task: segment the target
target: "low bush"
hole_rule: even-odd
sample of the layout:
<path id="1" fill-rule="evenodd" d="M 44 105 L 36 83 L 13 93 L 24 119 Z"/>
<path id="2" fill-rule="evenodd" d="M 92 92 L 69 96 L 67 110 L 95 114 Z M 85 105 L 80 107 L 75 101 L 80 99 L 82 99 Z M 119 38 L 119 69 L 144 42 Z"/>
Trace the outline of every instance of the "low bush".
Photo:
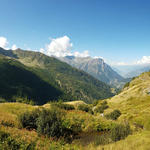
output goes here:
<path id="1" fill-rule="evenodd" d="M 106 118 L 108 119 L 117 120 L 118 118 L 121 114 L 122 113 L 118 110 L 114 110 L 114 111 L 110 113 L 105 115 Z"/>
<path id="2" fill-rule="evenodd" d="M 83 111 L 88 112 L 92 114 L 93 114 L 93 112 L 91 108 L 87 105 L 86 104 L 82 104 L 78 106 L 77 109 Z"/>
<path id="3" fill-rule="evenodd" d="M 96 106 L 98 104 L 98 100 L 96 100 L 93 102 L 93 106 Z"/>
<path id="4" fill-rule="evenodd" d="M 89 109 L 88 105 L 84 104 L 80 104 L 82 105 L 79 105 L 77 109 L 80 110 L 87 112 L 89 111 Z"/>
<path id="5" fill-rule="evenodd" d="M 36 109 L 30 112 L 28 112 L 28 111 L 21 114 L 20 114 L 18 118 L 21 125 L 21 127 L 29 129 L 37 129 L 37 123 L 36 123 L 39 116 L 41 112 L 39 109 Z"/>
<path id="6" fill-rule="evenodd" d="M 23 141 L 18 141 L 11 137 L 10 134 L 6 133 L 2 131 L 0 131 L 0 150 L 21 150 L 19 149 L 28 150 L 34 150 L 35 148 L 35 143 L 27 143 Z"/>
<path id="7" fill-rule="evenodd" d="M 106 101 L 104 101 L 101 105 L 97 106 L 94 111 L 97 113 L 103 113 L 105 109 L 106 109 L 110 106 L 108 106 Z"/>
<path id="8" fill-rule="evenodd" d="M 131 135 L 131 130 L 129 124 L 114 124 L 110 130 L 104 132 L 99 136 L 97 138 L 94 143 L 96 145 L 103 145 L 108 144 L 114 142 L 116 142 L 120 140 L 125 139 L 130 133 Z"/>
<path id="9" fill-rule="evenodd" d="M 36 125 L 37 123 L 37 132 L 40 134 L 47 135 L 45 136 L 51 137 L 55 137 L 60 138 L 58 137 L 63 136 L 64 132 L 65 129 L 63 125 L 62 118 L 64 114 L 63 114 L 59 111 L 57 109 L 53 109 L 49 110 L 43 109 L 40 115 L 37 120 Z"/>
<path id="10" fill-rule="evenodd" d="M 57 102 L 59 103 L 51 103 L 52 106 L 57 107 L 61 109 L 68 110 L 74 110 L 76 108 L 72 105 L 63 103 Z"/>
<path id="11" fill-rule="evenodd" d="M 0 124 L 4 126 L 10 127 L 14 127 L 15 126 L 14 122 L 8 121 L 6 121 L 2 120 Z"/>
<path id="12" fill-rule="evenodd" d="M 110 136 L 113 142 L 114 141 L 115 142 L 121 140 L 121 139 L 125 139 L 131 132 L 131 130 L 129 124 L 124 125 L 120 124 L 119 124 L 115 126 L 111 129 L 111 131 Z"/>
<path id="13" fill-rule="evenodd" d="M 109 133 L 103 133 L 103 134 L 97 137 L 94 143 L 94 145 L 98 146 L 99 145 L 103 145 L 111 143 L 110 142 L 110 137 Z"/>
<path id="14" fill-rule="evenodd" d="M 64 118 L 65 114 L 64 112 L 56 108 L 51 108 L 53 109 L 44 109 L 38 110 L 40 109 L 35 109 L 34 111 L 30 112 L 26 112 L 20 115 L 19 118 L 20 123 L 23 128 L 31 129 L 35 129 L 39 135 L 44 135 L 48 137 L 56 137 L 54 138 L 64 137 L 65 139 L 69 139 L 69 138 L 74 136 L 74 131 L 70 129 L 65 126 L 63 118 Z"/>

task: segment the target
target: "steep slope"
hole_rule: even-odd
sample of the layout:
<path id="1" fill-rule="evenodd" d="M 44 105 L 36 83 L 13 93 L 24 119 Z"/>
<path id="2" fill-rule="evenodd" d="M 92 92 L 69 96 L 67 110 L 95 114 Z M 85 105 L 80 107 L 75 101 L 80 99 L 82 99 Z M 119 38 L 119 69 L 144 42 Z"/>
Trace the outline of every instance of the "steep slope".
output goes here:
<path id="1" fill-rule="evenodd" d="M 119 87 L 124 84 L 124 78 L 122 77 L 116 72 L 108 65 L 104 62 L 104 60 L 100 58 L 96 58 L 86 57 L 85 58 L 69 56 L 64 57 L 58 58 L 61 60 L 69 64 L 70 64 L 75 67 L 88 73 L 93 76 L 99 80 L 104 82 L 113 86 L 115 86 Z"/>
<path id="2" fill-rule="evenodd" d="M 59 98 L 63 99 L 64 100 L 83 100 L 86 102 L 90 103 L 95 99 L 103 99 L 112 96 L 111 90 L 109 86 L 102 82 L 94 78 L 88 74 L 75 68 L 73 68 L 69 65 L 58 60 L 52 57 L 49 57 L 45 55 L 38 52 L 28 51 L 24 51 L 19 49 L 14 51 L 9 50 L 9 51 L 3 50 L 5 49 L 0 49 L 0 54 L 4 55 L 5 56 L 10 57 L 18 61 L 19 61 L 26 66 L 35 74 L 42 80 L 49 84 L 50 85 L 58 89 L 63 92 Z"/>
<path id="3" fill-rule="evenodd" d="M 125 86 L 125 87 L 121 93 L 108 100 L 109 105 L 109 109 L 108 109 L 104 112 L 107 113 L 115 109 L 119 109 L 120 110 L 122 114 L 120 118 L 119 116 L 119 120 L 122 120 L 130 122 L 133 126 L 135 128 L 142 127 L 140 128 L 148 129 L 149 131 L 150 127 L 150 104 L 150 72 L 146 72 L 135 78 Z"/>
<path id="4" fill-rule="evenodd" d="M 52 86 L 46 82 L 44 81 L 30 70 L 30 68 L 24 66 L 24 65 L 19 62 L 15 60 L 10 58 L 10 59 L 0 56 L 0 98 L 5 100 L 8 101 L 23 101 L 27 102 L 32 101 L 36 102 L 37 104 L 41 104 L 45 103 L 49 100 L 53 100 L 56 99 L 63 94 L 61 90 L 57 89 L 57 88 Z"/>

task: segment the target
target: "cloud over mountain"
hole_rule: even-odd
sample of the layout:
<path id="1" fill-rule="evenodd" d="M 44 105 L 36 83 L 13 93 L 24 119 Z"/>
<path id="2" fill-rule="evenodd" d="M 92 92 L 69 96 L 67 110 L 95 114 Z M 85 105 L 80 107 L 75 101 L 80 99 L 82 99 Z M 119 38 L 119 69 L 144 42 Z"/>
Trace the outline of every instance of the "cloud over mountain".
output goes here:
<path id="1" fill-rule="evenodd" d="M 1 36 L 0 39 L 0 47 L 5 48 L 3 49 L 8 50 L 11 49 L 7 46 L 9 46 L 9 43 L 6 37 Z M 17 47 L 14 43 L 11 48 L 12 50 L 16 50 L 17 48 Z"/>
<path id="2" fill-rule="evenodd" d="M 0 47 L 5 48 L 7 47 L 8 43 L 7 38 L 3 37 L 0 37 Z"/>
<path id="3" fill-rule="evenodd" d="M 70 54 L 73 45 L 70 41 L 70 38 L 67 36 L 62 36 L 64 37 L 55 38 L 57 39 L 52 39 L 50 43 L 47 45 L 46 46 L 46 53 L 49 55 L 53 55 L 58 57 L 62 56 L 71 55 L 71 52 Z"/>
<path id="4" fill-rule="evenodd" d="M 149 64 L 150 62 L 150 56 L 143 56 L 139 61 L 138 59 L 137 64 Z"/>
<path id="5" fill-rule="evenodd" d="M 15 50 L 17 49 L 17 46 L 15 44 L 11 46 L 13 47 L 10 49 Z"/>
<path id="6" fill-rule="evenodd" d="M 66 36 L 51 39 L 50 43 L 45 46 L 45 49 L 43 48 L 40 49 L 40 52 L 44 53 L 50 56 L 62 57 L 67 56 L 85 57 L 88 57 L 89 56 L 89 52 L 86 50 L 82 52 L 77 52 L 79 51 L 72 52 L 73 44 L 68 36 L 64 35 Z"/>

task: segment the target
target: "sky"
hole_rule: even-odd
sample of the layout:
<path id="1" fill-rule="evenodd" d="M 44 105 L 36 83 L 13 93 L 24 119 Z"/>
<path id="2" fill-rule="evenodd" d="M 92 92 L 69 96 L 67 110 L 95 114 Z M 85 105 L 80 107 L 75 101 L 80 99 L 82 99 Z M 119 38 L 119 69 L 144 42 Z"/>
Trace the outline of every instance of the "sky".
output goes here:
<path id="1" fill-rule="evenodd" d="M 95 57 L 101 57 L 108 63 L 114 65 L 122 65 L 150 63 L 150 0 L 0 0 L 0 47 L 7 49 L 14 49 L 19 48 L 27 50 L 34 50 L 42 52 L 48 55 L 54 55 L 58 56 L 73 55 L 79 57 L 84 57 L 88 56 Z"/>

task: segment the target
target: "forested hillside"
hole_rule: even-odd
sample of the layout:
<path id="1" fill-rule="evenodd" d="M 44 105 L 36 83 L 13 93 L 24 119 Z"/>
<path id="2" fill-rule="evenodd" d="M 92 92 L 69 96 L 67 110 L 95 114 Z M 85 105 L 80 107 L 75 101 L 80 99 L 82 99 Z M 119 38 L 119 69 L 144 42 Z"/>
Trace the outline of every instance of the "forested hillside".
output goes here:
<path id="1" fill-rule="evenodd" d="M 1 67 L 4 67 L 5 63 L 5 68 L 3 72 L 4 76 L 10 75 L 7 77 L 8 83 L 12 81 L 8 81 L 13 79 L 13 83 L 16 87 L 17 91 L 13 92 L 12 97 L 26 97 L 26 99 L 30 99 L 34 101 L 40 101 L 41 104 L 46 103 L 44 102 L 61 99 L 64 101 L 77 100 L 82 100 L 86 102 L 90 103 L 96 99 L 103 99 L 112 96 L 111 90 L 109 86 L 86 73 L 75 68 L 74 68 L 67 64 L 60 61 L 55 58 L 47 56 L 38 52 L 24 51 L 19 49 L 15 51 L 10 51 L 12 50 L 7 51 L 1 48 L 0 53 L 5 59 L 1 59 Z M 3 93 L 3 97 L 8 98 L 10 97 L 7 93 Z M 22 81 L 18 87 L 16 79 Z M 10 84 L 7 84 L 6 90 L 10 88 Z M 11 73 L 10 68 L 15 68 Z M 37 91 L 31 90 L 35 87 Z M 28 86 L 24 86 L 25 82 Z M 27 95 L 23 92 L 26 91 Z M 44 83 L 44 86 L 40 85 Z M 36 78 L 34 80 L 31 78 Z M 20 90 L 20 94 L 18 94 L 19 92 Z M 3 80 L 3 78 L 0 79 Z"/>

